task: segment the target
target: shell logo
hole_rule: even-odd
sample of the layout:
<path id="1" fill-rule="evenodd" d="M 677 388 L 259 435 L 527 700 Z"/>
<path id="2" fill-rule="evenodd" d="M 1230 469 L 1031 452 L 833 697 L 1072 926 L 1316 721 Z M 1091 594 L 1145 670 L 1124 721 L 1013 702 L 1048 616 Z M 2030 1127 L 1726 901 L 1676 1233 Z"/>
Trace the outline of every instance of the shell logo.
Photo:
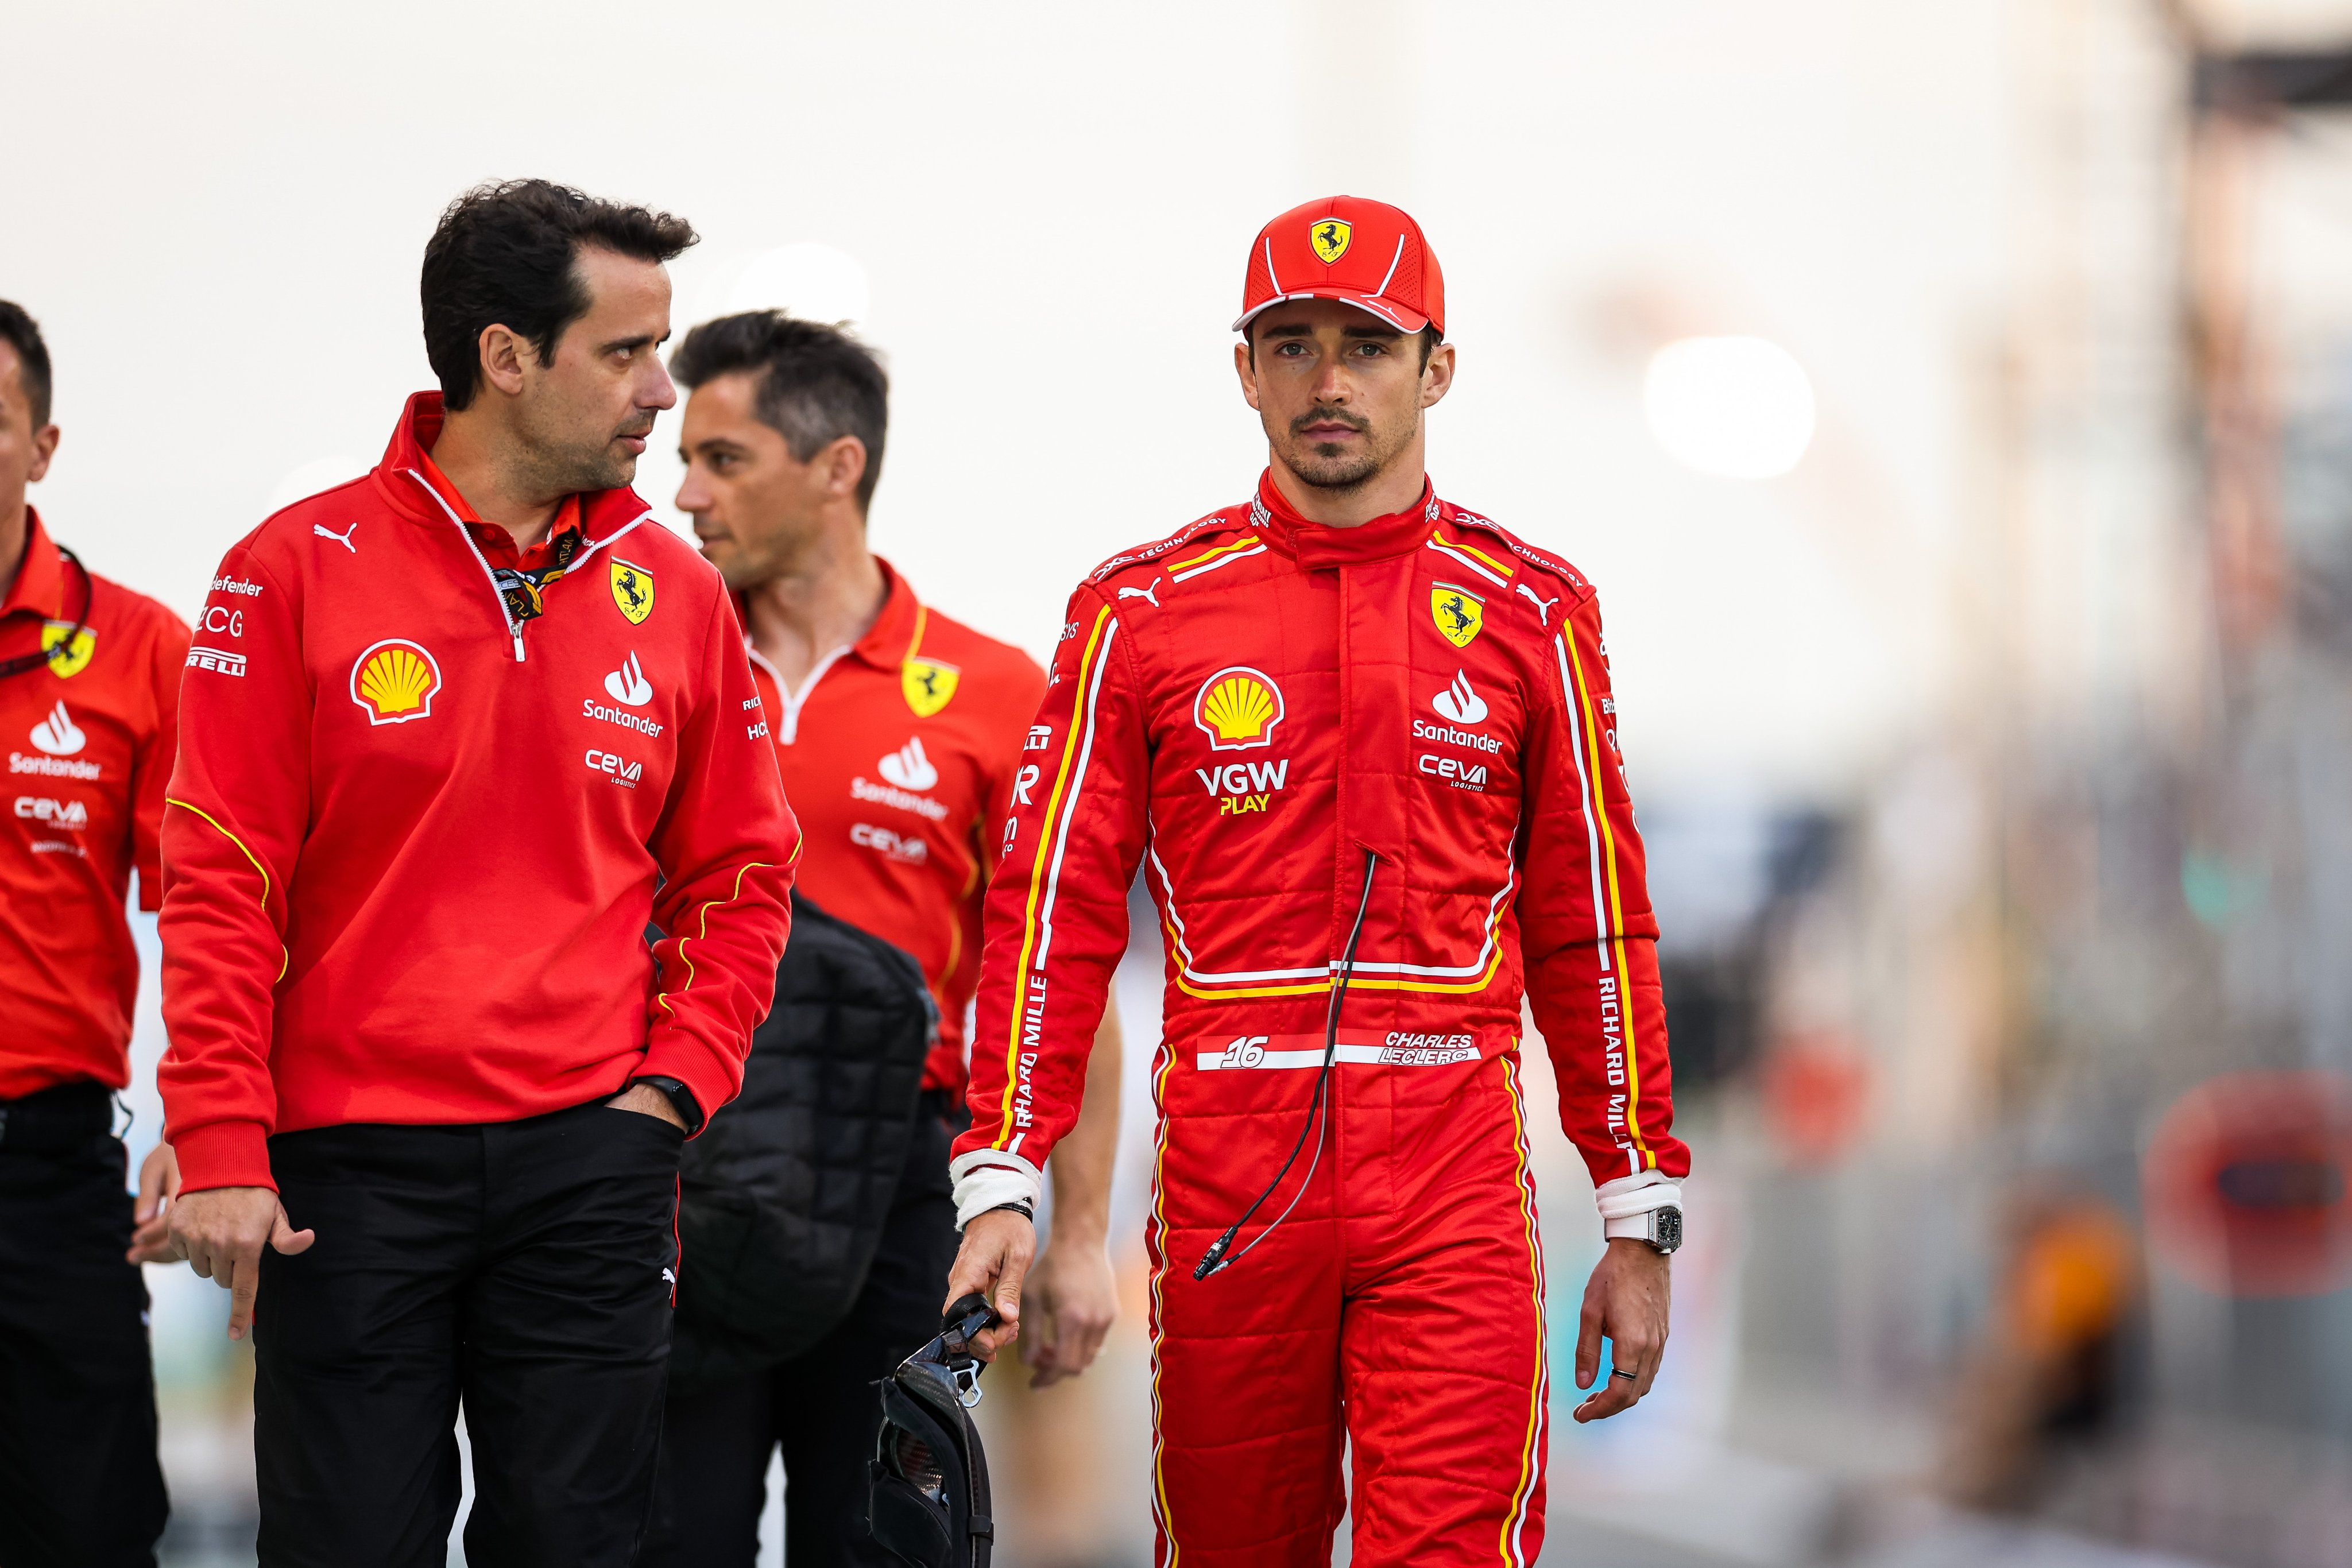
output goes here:
<path id="1" fill-rule="evenodd" d="M 1285 699 L 1272 678 L 1253 668 L 1234 665 L 1215 673 L 1203 683 L 1196 698 L 1194 722 L 1210 738 L 1212 750 L 1236 750 L 1270 746 L 1273 729 L 1285 718 Z"/>
<path id="2" fill-rule="evenodd" d="M 420 644 L 402 639 L 387 639 L 373 644 L 362 653 L 352 667 L 350 687 L 352 700 L 368 713 L 371 725 L 400 724 L 430 716 L 432 699 L 441 688 L 442 677 L 435 657 Z"/>

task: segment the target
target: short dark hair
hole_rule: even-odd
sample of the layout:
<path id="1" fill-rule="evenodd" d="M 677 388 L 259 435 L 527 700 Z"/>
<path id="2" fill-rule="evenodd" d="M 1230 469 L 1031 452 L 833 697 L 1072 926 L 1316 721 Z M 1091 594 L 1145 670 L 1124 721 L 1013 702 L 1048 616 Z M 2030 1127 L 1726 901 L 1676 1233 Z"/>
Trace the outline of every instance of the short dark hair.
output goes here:
<path id="1" fill-rule="evenodd" d="M 49 423 L 53 389 L 51 361 L 37 323 L 20 305 L 0 298 L 0 340 L 14 348 L 19 363 L 19 381 L 30 406 L 34 429 L 40 429 Z"/>
<path id="2" fill-rule="evenodd" d="M 642 206 L 608 202 L 551 182 L 532 179 L 482 184 L 460 195 L 445 210 L 425 251 L 420 288 L 426 352 L 449 411 L 466 409 L 479 386 L 479 334 L 492 324 L 503 324 L 529 340 L 543 361 L 551 358 L 563 331 L 588 310 L 591 301 L 574 266 L 581 247 L 594 246 L 650 262 L 666 263 L 699 239 L 685 219 Z"/>
<path id="3" fill-rule="evenodd" d="M 854 434 L 865 445 L 866 465 L 856 492 L 861 512 L 868 507 L 881 468 L 887 423 L 887 376 L 875 353 L 840 327 L 793 319 L 779 309 L 732 314 L 697 326 L 688 333 L 669 361 L 672 377 L 691 390 L 724 374 L 742 372 L 758 378 L 755 407 L 759 419 L 783 436 L 795 461 L 808 463 L 826 444 Z"/>

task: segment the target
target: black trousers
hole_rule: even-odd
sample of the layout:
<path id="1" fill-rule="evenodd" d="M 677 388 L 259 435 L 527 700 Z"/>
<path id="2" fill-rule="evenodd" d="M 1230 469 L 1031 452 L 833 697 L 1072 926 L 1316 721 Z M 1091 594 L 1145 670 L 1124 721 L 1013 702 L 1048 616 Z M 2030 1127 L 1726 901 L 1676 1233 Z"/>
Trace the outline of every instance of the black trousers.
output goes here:
<path id="1" fill-rule="evenodd" d="M 682 1134 L 654 1116 L 593 1104 L 509 1124 L 438 1126 L 352 1124 L 281 1134 L 270 1140 L 271 1167 L 293 1226 L 316 1230 L 315 1245 L 295 1257 L 265 1252 L 257 1314 L 256 1442 L 263 1568 L 404 1568 L 443 1564 L 461 1489 L 454 1423 L 462 1404 L 470 1440 L 477 1497 L 463 1538 L 471 1568 L 624 1568 L 634 1561 L 652 1496 L 675 1282 L 677 1174 Z"/>
<path id="2" fill-rule="evenodd" d="M 0 1103 L 0 1564 L 16 1568 L 151 1568 L 169 1509 L 157 1456 L 157 1423 L 147 1322 L 148 1299 L 139 1268 L 124 1261 L 133 1227 L 123 1145 L 110 1135 L 111 1096 L 101 1085 L 84 1082 Z"/>
<path id="3" fill-rule="evenodd" d="M 840 1563 L 904 1568 L 873 1542 L 866 1528 L 868 1460 L 879 1432 L 879 1401 L 872 1385 L 940 1332 L 941 1301 L 958 1243 L 948 1167 L 951 1135 L 926 1101 L 870 1274 L 849 1314 L 819 1345 L 757 1379 L 668 1402 L 665 1421 L 657 1523 L 641 1561 L 651 1568 L 752 1568 L 771 1453 L 781 1442 L 787 1483 L 785 1561 L 795 1568 L 833 1568 Z"/>

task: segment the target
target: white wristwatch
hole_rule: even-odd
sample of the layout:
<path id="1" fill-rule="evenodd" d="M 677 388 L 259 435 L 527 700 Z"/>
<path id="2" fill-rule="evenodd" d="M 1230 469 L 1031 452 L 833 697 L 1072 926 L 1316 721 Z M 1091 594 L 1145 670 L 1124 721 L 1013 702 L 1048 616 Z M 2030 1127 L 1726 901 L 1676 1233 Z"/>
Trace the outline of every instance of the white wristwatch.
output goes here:
<path id="1" fill-rule="evenodd" d="M 1603 1233 L 1608 1239 L 1640 1239 L 1661 1254 L 1672 1254 L 1683 1244 L 1683 1214 L 1678 1205 L 1664 1205 L 1641 1213 L 1606 1220 Z"/>

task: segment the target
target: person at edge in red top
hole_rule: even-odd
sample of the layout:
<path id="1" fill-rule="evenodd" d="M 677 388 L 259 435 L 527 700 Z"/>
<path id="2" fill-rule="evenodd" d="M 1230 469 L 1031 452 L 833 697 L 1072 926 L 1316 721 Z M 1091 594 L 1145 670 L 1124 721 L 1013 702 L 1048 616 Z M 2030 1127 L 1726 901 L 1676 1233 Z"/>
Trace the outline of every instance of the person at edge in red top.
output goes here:
<path id="1" fill-rule="evenodd" d="M 46 474 L 61 433 L 51 420 L 52 365 L 37 325 L 19 305 L 0 299 L 0 734 L 5 734 L 12 813 L 0 833 L 0 1561 L 14 1568 L 151 1568 L 166 1517 L 141 1261 L 163 1257 L 161 1207 L 178 1180 L 168 1145 L 159 1144 L 143 1163 L 139 1215 L 125 1189 L 126 1149 L 113 1133 L 113 1092 L 128 1086 L 138 961 L 124 908 L 134 868 L 142 908 L 154 910 L 162 890 L 157 830 L 176 731 L 176 694 L 189 632 L 164 606 L 94 574 L 47 533 L 25 492 Z"/>
<path id="2" fill-rule="evenodd" d="M 645 1563 L 747 1568 L 755 1560 L 769 1454 L 781 1442 L 790 1492 L 786 1556 L 792 1563 L 894 1564 L 866 1531 L 866 1468 L 880 1424 L 873 1385 L 940 1328 L 933 1294 L 956 1249 L 947 1153 L 963 1116 L 964 1018 L 979 973 L 981 908 L 1009 802 L 1039 776 L 1024 741 L 1046 681 L 1033 659 L 922 604 L 905 577 L 867 548 L 866 514 L 879 476 L 887 426 L 887 379 L 873 353 L 839 329 L 758 310 L 695 327 L 671 358 L 670 371 L 690 391 L 680 434 L 686 476 L 676 501 L 739 601 L 782 771 L 805 837 L 797 885 L 821 907 L 898 945 L 917 957 L 940 1009 L 940 1038 L 927 1064 L 916 1135 L 866 1286 L 839 1328 L 800 1357 L 740 1385 L 671 1399 L 664 1426 L 663 1500 Z M 1107 1011 L 1090 1056 L 1087 1108 L 1055 1163 L 1054 1239 L 1031 1280 L 1044 1329 L 1032 1359 L 1041 1385 L 1084 1372 L 1117 1312 L 1105 1234 L 1117 1127 L 1119 1046 L 1115 1016 Z"/>
<path id="3" fill-rule="evenodd" d="M 1283 213 L 1252 243 L 1234 364 L 1271 448 L 1255 497 L 1105 562 L 1073 594 L 1037 728 L 1045 771 L 1014 816 L 990 900 L 973 1051 L 972 1126 L 955 1145 L 956 1199 L 966 1233 L 947 1291 L 990 1291 L 1006 1320 L 987 1348 L 1014 1334 L 1033 1238 L 1018 1210 L 1078 1104 L 1085 1043 L 1127 933 L 1126 886 L 1142 862 L 1165 930 L 1169 982 L 1154 1081 L 1160 1116 L 1150 1248 L 1157 1438 L 1152 1497 L 1163 1564 L 1321 1564 L 1350 1499 L 1356 1564 L 1532 1563 L 1541 1549 L 1548 1400 L 1543 1285 L 1518 1061 L 1523 998 L 1556 1064 L 1562 1124 L 1589 1163 L 1608 1241 L 1586 1292 L 1575 1359 L 1578 1386 L 1591 1387 L 1610 1340 L 1611 1375 L 1574 1413 L 1580 1422 L 1622 1412 L 1650 1388 L 1663 1348 L 1687 1149 L 1675 1138 L 1654 937 L 1592 586 L 1570 565 L 1436 495 L 1424 473 L 1424 415 L 1453 383 L 1440 270 L 1417 224 L 1391 205 L 1338 196 Z"/>
<path id="4" fill-rule="evenodd" d="M 227 552 L 187 664 L 179 757 L 163 823 L 164 1104 L 184 1177 L 170 1232 L 196 1269 L 233 1291 L 231 1336 L 254 1326 L 260 1563 L 343 1567 L 441 1563 L 460 1496 L 454 1423 L 463 1402 L 477 1495 L 464 1537 L 473 1564 L 628 1564 L 651 1501 L 677 1269 L 675 1210 L 680 1143 L 733 1095 L 786 938 L 796 839 L 732 603 L 718 574 L 626 488 L 658 413 L 677 401 L 656 350 L 668 334 L 668 260 L 696 239 L 683 219 L 525 180 L 474 189 L 448 206 L 425 248 L 421 287 L 425 346 L 441 390 L 411 397 L 374 471 L 275 515 Z M 213 630 L 213 606 L 240 611 L 242 625 Z"/>

